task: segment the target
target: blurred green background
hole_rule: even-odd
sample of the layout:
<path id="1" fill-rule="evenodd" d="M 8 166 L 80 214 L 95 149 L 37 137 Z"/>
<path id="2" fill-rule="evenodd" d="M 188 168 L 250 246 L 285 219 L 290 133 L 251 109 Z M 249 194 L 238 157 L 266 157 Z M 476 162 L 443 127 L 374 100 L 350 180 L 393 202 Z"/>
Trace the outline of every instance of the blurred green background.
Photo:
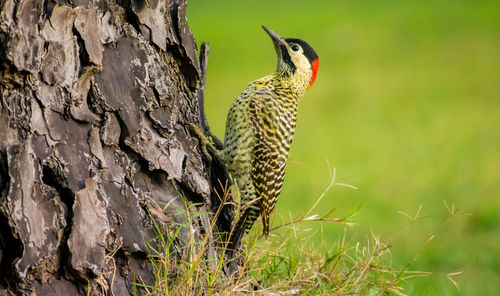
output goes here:
<path id="1" fill-rule="evenodd" d="M 405 292 L 411 295 L 500 295 L 500 86 L 500 1 L 282 1 L 251 1 L 191 0 L 188 7 L 188 21 L 198 43 L 208 41 L 211 45 L 205 103 L 208 120 L 214 132 L 223 138 L 226 115 L 231 103 L 249 82 L 275 70 L 276 58 L 270 39 L 259 26 L 266 25 L 283 36 L 301 38 L 314 47 L 320 58 L 320 67 L 316 84 L 301 101 L 296 133 L 290 154 L 285 183 L 277 208 L 278 218 L 304 214 L 328 185 L 330 177 L 326 159 L 337 169 L 337 181 L 357 186 L 358 190 L 334 186 L 314 212 L 323 214 L 336 205 L 335 215 L 340 217 L 362 204 L 353 220 L 359 224 L 347 230 L 350 242 L 365 241 L 371 231 L 392 242 L 393 264 L 401 268 L 410 261 L 431 235 L 436 236 L 424 249 L 410 269 L 434 272 L 432 276 L 408 281 Z M 324 229 L 325 239 L 334 242 L 345 232 L 343 225 L 330 225 Z M 460 269 L 464 273 L 454 277 L 460 287 L 459 292 L 445 276 Z M 420 218 L 405 231 L 411 220 L 398 211 L 414 216 L 421 204 Z M 443 202 L 458 209 L 456 215 L 451 215 Z"/>

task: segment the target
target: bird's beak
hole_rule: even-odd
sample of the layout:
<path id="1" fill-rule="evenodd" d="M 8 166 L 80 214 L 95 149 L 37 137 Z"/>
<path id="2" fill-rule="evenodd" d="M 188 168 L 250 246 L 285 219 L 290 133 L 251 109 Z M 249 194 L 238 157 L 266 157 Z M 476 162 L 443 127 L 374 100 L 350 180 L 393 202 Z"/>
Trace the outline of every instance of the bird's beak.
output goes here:
<path id="1" fill-rule="evenodd" d="M 286 46 L 286 43 L 284 39 L 279 35 L 273 31 L 268 28 L 264 26 L 261 27 L 268 33 L 268 34 L 271 38 L 273 42 L 276 49 L 277 50 L 279 50 L 281 46 Z"/>

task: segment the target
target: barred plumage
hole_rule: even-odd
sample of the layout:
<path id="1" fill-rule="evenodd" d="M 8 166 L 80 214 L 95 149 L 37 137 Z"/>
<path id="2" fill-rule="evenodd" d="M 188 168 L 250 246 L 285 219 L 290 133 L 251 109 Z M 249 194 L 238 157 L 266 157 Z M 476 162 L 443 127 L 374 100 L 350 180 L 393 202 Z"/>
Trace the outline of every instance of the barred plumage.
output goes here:
<path id="1" fill-rule="evenodd" d="M 237 223 L 231 239 L 232 247 L 237 248 L 243 235 L 252 227 L 258 216 L 262 216 L 264 234 L 267 236 L 269 229 L 269 216 L 273 212 L 281 190 L 284 178 L 287 158 L 295 129 L 298 104 L 306 89 L 313 85 L 318 67 L 318 57 L 312 48 L 302 40 L 296 39 L 284 39 L 277 34 L 264 27 L 266 31 L 272 38 L 278 57 L 278 65 L 275 73 L 250 83 L 247 87 L 233 103 L 228 113 L 224 143 L 223 158 L 236 186 L 240 192 L 241 200 L 240 218 Z"/>

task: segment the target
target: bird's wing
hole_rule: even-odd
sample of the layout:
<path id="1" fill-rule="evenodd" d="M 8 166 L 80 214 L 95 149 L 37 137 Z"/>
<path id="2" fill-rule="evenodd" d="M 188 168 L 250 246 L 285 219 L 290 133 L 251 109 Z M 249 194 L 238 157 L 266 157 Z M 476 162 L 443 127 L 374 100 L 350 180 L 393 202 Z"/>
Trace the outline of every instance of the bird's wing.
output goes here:
<path id="1" fill-rule="evenodd" d="M 282 115 L 274 91 L 263 90 L 256 93 L 253 97 L 249 105 L 250 111 L 250 116 L 255 134 L 255 145 L 253 150 L 252 167 L 252 178 L 258 198 L 260 198 L 260 206 L 265 236 L 269 231 L 269 216 L 274 208 L 281 190 L 284 178 L 287 154 L 291 139 L 286 138 L 283 134 L 283 124 L 285 119 Z"/>

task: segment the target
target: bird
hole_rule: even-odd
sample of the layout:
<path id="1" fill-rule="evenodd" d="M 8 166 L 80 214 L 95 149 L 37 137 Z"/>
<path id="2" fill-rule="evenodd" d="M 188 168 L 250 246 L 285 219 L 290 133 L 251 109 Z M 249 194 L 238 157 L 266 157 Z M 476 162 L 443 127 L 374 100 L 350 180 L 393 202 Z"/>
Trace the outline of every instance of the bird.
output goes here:
<path id="1" fill-rule="evenodd" d="M 263 28 L 271 38 L 278 58 L 277 66 L 275 72 L 260 79 L 251 82 L 235 100 L 228 111 L 224 141 L 223 158 L 236 186 L 240 192 L 240 217 L 233 232 L 231 242 L 233 247 L 238 245 L 242 236 L 248 232 L 260 215 L 262 220 L 263 228 L 263 234 L 267 237 L 270 225 L 269 220 L 277 202 L 283 185 L 288 154 L 292 141 L 296 125 L 298 104 L 307 89 L 312 87 L 316 79 L 319 66 L 319 57 L 309 44 L 302 40 L 294 38 L 284 38 L 263 25 Z"/>
<path id="2" fill-rule="evenodd" d="M 240 216 L 234 227 L 229 239 L 230 248 L 234 250 L 238 248 L 242 238 L 252 227 L 260 215 L 263 226 L 263 234 L 267 238 L 270 226 L 270 216 L 274 210 L 283 185 L 288 154 L 295 130 L 297 117 L 298 105 L 306 90 L 312 87 L 316 79 L 319 66 L 319 58 L 313 48 L 303 40 L 295 38 L 284 38 L 267 27 L 261 26 L 272 40 L 277 57 L 277 63 L 276 70 L 269 75 L 251 82 L 233 102 L 227 116 L 224 143 L 217 145 L 219 149 L 213 147 L 207 139 L 203 139 L 203 145 L 209 145 L 218 159 L 225 164 L 240 197 Z M 200 138 L 204 137 L 200 130 L 194 126 L 193 128 Z M 205 155 L 207 148 L 203 148 Z"/>

